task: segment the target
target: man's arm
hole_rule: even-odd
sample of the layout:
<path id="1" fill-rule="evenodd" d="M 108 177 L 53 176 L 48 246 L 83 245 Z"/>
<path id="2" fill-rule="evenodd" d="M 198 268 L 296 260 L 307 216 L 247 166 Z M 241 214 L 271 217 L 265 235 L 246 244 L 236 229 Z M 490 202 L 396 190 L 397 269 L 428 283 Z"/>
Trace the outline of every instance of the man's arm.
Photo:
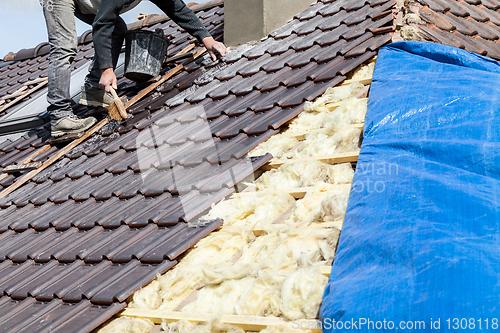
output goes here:
<path id="1" fill-rule="evenodd" d="M 116 85 L 117 83 L 116 77 L 114 73 L 112 59 L 112 35 L 115 28 L 116 21 L 123 6 L 130 3 L 130 0 L 101 0 L 97 13 L 92 26 L 93 28 L 93 40 L 95 52 L 94 58 L 95 56 L 98 65 L 102 72 L 101 78 L 99 83 L 108 93 L 110 84 L 115 89 L 117 89 Z"/>
<path id="2" fill-rule="evenodd" d="M 216 60 L 217 55 L 224 56 L 226 52 L 226 49 L 223 43 L 215 41 L 208 31 L 203 25 L 199 19 L 190 8 L 188 8 L 182 0 L 151 0 L 156 5 L 176 23 L 194 37 L 201 43 L 203 43 L 214 60 Z"/>
<path id="3" fill-rule="evenodd" d="M 93 40 L 95 52 L 95 56 L 100 69 L 103 70 L 113 67 L 112 60 L 112 35 L 115 28 L 116 21 L 123 6 L 130 3 L 130 0 L 101 0 L 97 13 L 92 26 L 93 28 Z"/>

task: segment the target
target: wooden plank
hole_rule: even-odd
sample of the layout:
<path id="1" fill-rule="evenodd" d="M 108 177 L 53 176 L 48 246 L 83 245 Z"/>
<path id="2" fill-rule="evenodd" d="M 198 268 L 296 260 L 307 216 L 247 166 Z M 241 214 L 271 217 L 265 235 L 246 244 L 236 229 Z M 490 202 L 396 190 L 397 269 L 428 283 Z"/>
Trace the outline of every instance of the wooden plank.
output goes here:
<path id="1" fill-rule="evenodd" d="M 10 102 L 4 105 L 0 108 L 0 112 L 1 112 L 20 101 L 34 92 L 45 86 L 47 84 L 48 80 L 44 80 L 44 81 L 40 83 L 35 87 L 34 87 L 31 89 L 26 91 L 20 96 L 16 98 Z"/>
<path id="2" fill-rule="evenodd" d="M 161 79 L 142 90 L 139 94 L 133 97 L 125 106 L 125 108 L 128 108 L 143 98 L 157 87 L 184 68 L 184 65 L 197 58 L 206 52 L 206 48 L 202 48 L 202 49 L 194 54 L 193 58 L 188 60 L 185 64 L 181 64 L 177 66 L 171 70 L 166 73 Z M 192 44 L 187 47 L 178 53 L 177 55 L 183 54 L 189 52 L 193 47 L 194 49 L 194 44 Z"/>
<path id="3" fill-rule="evenodd" d="M 51 146 L 50 145 L 46 145 L 41 148 L 37 150 L 23 160 L 22 160 L 20 164 L 23 164 L 30 163 L 32 159 L 51 148 Z M 2 173 L 1 175 L 0 173 L 0 180 L 5 178 L 10 174 L 6 173 Z"/>
<path id="4" fill-rule="evenodd" d="M 291 328 L 300 325 L 300 327 L 316 327 L 318 323 L 317 320 L 298 320 L 294 321 L 295 325 L 293 327 L 291 322 L 278 318 L 249 316 L 223 315 L 220 319 L 221 323 L 232 325 L 239 327 L 246 331 L 260 331 L 269 326 L 274 327 L 287 326 Z M 206 323 L 211 321 L 216 315 L 210 314 L 196 314 L 192 313 L 171 311 L 151 310 L 147 310 L 131 308 L 127 308 L 117 315 L 122 316 L 145 318 L 149 319 L 155 323 L 161 323 L 163 319 L 169 323 L 185 320 L 195 323 Z M 322 331 L 318 326 L 317 328 L 310 330 L 315 333 L 319 333 Z"/>
<path id="5" fill-rule="evenodd" d="M 332 266 L 320 266 L 320 270 L 322 274 L 328 277 L 329 277 L 332 269 Z"/>
<path id="6" fill-rule="evenodd" d="M 346 80 L 341 83 L 341 86 L 349 85 L 350 84 L 359 82 L 360 83 L 365 84 L 363 85 L 371 84 L 372 78 L 373 77 L 364 77 L 366 78 L 354 79 Z"/>
<path id="7" fill-rule="evenodd" d="M 312 223 L 308 225 L 294 227 L 287 224 L 272 224 L 272 228 L 283 229 L 288 229 L 292 230 L 297 229 L 324 229 L 335 228 L 341 230 L 343 223 L 343 219 L 331 222 L 322 222 Z M 224 230 L 224 229 L 231 230 L 240 230 L 253 231 L 254 235 L 258 237 L 263 235 L 267 233 L 264 229 L 258 226 L 253 228 L 248 227 L 244 226 L 226 226 L 221 229 Z"/>
<path id="8" fill-rule="evenodd" d="M 23 85 L 27 86 L 35 84 L 41 82 L 48 80 L 48 78 L 36 78 L 38 79 L 31 80 L 24 83 Z"/>
<path id="9" fill-rule="evenodd" d="M 301 132 L 303 133 L 293 132 L 283 132 L 282 135 L 287 136 L 291 136 L 295 137 L 298 141 L 303 141 L 305 140 L 307 135 L 315 132 L 315 130 L 311 130 L 313 131 Z M 355 124 L 349 125 L 349 127 L 354 128 L 361 130 L 363 130 L 364 124 L 365 123 L 360 123 L 362 124 Z M 322 128 L 317 128 L 320 129 Z"/>
<path id="10" fill-rule="evenodd" d="M 359 155 L 359 150 L 350 152 L 342 153 L 326 156 L 311 157 L 301 158 L 293 158 L 294 161 L 300 160 L 304 161 L 313 160 L 318 160 L 318 161 L 330 164 L 334 164 L 352 162 L 357 162 Z M 286 160 L 273 159 L 260 169 L 266 170 L 270 170 L 278 168 L 286 162 Z"/>
<path id="11" fill-rule="evenodd" d="M 3 171 L 5 173 L 13 173 L 31 170 L 37 169 L 37 168 L 41 167 L 42 163 L 43 162 L 31 162 L 29 163 L 13 165 L 10 165 L 4 168 Z"/>
<path id="12" fill-rule="evenodd" d="M 40 168 L 31 171 L 23 176 L 10 186 L 2 191 L 0 194 L 0 198 L 4 197 L 24 184 L 28 181 L 33 177 L 42 171 L 79 144 L 96 132 L 101 128 L 108 123 L 108 119 L 106 118 L 95 125 L 89 130 L 79 139 L 75 140 L 71 143 L 58 151 L 55 155 L 51 156 L 48 160 L 46 160 Z"/>
<path id="13" fill-rule="evenodd" d="M 25 85 L 24 85 L 15 92 L 11 94 L 7 95 L 4 96 L 0 98 L 0 100 L 5 100 L 17 97 L 21 95 L 28 87 Z"/>
<path id="14" fill-rule="evenodd" d="M 275 193 L 288 193 L 296 199 L 303 199 L 307 192 L 311 191 L 315 187 L 303 187 L 301 188 L 287 189 L 283 189 L 267 190 L 268 192 Z M 249 191 L 247 192 L 235 193 L 229 198 L 232 199 L 246 197 L 253 196 L 263 191 Z M 330 190 L 341 190 L 350 188 L 352 184 L 328 184 L 324 186 Z"/>

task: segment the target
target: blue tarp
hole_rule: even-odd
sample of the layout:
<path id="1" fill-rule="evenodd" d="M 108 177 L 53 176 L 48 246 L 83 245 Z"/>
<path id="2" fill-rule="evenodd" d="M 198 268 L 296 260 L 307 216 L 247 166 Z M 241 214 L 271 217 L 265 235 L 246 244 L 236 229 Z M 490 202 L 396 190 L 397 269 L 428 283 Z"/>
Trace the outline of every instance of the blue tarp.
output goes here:
<path id="1" fill-rule="evenodd" d="M 398 42 L 380 49 L 371 88 L 363 142 L 337 253 L 320 312 L 324 332 L 332 332 L 333 319 L 338 332 L 353 331 L 409 332 L 469 330 L 500 331 L 500 63 L 488 58 L 439 44 L 416 42 Z"/>

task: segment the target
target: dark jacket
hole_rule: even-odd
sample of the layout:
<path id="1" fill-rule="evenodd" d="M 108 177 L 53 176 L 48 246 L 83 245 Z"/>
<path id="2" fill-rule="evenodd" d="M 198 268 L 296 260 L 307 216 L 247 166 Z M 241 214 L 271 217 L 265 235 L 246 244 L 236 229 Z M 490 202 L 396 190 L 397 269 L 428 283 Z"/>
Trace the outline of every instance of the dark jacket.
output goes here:
<path id="1" fill-rule="evenodd" d="M 112 60 L 112 35 L 115 23 L 123 7 L 131 4 L 134 0 L 101 0 L 93 25 L 93 40 L 95 52 L 95 56 L 101 70 L 113 67 Z M 201 42 L 203 38 L 211 36 L 197 16 L 185 4 L 182 0 L 152 0 L 159 8 L 181 27 Z"/>

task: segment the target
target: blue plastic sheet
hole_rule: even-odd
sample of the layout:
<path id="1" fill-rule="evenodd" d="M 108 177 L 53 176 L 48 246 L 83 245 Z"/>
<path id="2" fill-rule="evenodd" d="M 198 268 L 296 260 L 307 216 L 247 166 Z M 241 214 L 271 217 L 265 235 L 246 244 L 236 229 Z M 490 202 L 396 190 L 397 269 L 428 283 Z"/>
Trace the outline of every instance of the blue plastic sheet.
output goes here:
<path id="1" fill-rule="evenodd" d="M 320 312 L 324 331 L 394 332 L 475 331 L 500 331 L 500 64 L 494 60 L 454 48 L 432 43 L 402 42 L 391 44 L 380 50 L 371 87 L 363 142 L 337 253 Z"/>

